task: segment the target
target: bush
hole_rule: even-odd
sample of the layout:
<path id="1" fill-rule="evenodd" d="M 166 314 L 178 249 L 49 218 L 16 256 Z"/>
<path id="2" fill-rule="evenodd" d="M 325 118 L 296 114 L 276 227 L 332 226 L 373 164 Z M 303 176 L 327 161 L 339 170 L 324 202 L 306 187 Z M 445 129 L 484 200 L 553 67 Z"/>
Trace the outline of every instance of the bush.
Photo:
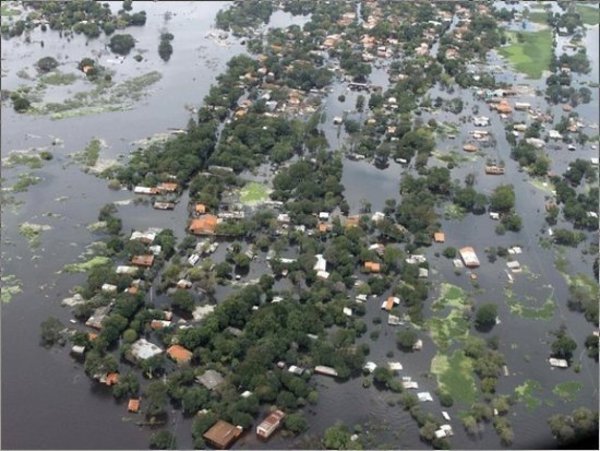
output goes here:
<path id="1" fill-rule="evenodd" d="M 483 304 L 478 308 L 475 319 L 475 324 L 478 329 L 483 330 L 488 330 L 492 328 L 496 323 L 497 312 L 497 308 L 496 304 L 491 303 Z"/>
<path id="2" fill-rule="evenodd" d="M 36 66 L 39 72 L 44 73 L 46 73 L 56 68 L 59 64 L 57 60 L 54 58 L 49 56 L 40 59 L 37 61 Z"/>
<path id="3" fill-rule="evenodd" d="M 21 113 L 27 111 L 30 107 L 31 106 L 30 101 L 26 98 L 18 94 L 14 93 L 12 94 L 11 95 L 11 99 L 13 103 L 13 107 L 16 112 Z"/>
<path id="4" fill-rule="evenodd" d="M 456 258 L 457 252 L 456 248 L 452 247 L 446 247 L 443 252 L 444 257 L 451 259 L 452 259 Z"/>
<path id="5" fill-rule="evenodd" d="M 450 394 L 443 392 L 441 392 L 438 394 L 440 402 L 443 407 L 451 407 L 453 404 L 453 398 Z"/>
<path id="6" fill-rule="evenodd" d="M 397 344 L 400 349 L 405 350 L 412 350 L 413 346 L 414 346 L 418 339 L 417 333 L 411 329 L 403 329 L 397 333 Z"/>
<path id="7" fill-rule="evenodd" d="M 48 319 L 41 323 L 41 338 L 43 345 L 47 346 L 51 346 L 57 343 L 64 344 L 64 338 L 62 334 L 64 327 L 62 323 L 58 319 L 54 317 L 49 317 Z"/>
<path id="8" fill-rule="evenodd" d="M 176 449 L 176 441 L 175 436 L 166 430 L 162 430 L 155 433 L 151 435 L 150 442 L 150 449 Z"/>

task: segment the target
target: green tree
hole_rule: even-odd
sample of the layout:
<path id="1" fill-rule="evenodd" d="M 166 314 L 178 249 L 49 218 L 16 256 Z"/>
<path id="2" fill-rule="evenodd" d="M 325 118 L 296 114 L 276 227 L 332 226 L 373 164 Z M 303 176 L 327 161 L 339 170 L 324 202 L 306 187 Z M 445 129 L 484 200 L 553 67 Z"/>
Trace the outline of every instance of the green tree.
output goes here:
<path id="1" fill-rule="evenodd" d="M 51 346 L 56 343 L 60 343 L 64 344 L 64 338 L 62 332 L 64 329 L 64 325 L 56 317 L 50 317 L 41 323 L 41 341 L 44 346 Z"/>
<path id="2" fill-rule="evenodd" d="M 412 329 L 403 329 L 397 333 L 396 340 L 397 344 L 401 350 L 411 350 L 418 340 L 418 336 L 416 332 Z"/>
<path id="3" fill-rule="evenodd" d="M 490 205 L 493 211 L 506 213 L 510 211 L 514 208 L 515 202 L 515 195 L 514 190 L 512 185 L 500 185 L 495 189 L 490 198 Z"/>
<path id="4" fill-rule="evenodd" d="M 150 439 L 150 449 L 159 449 L 163 450 L 168 449 L 176 449 L 176 439 L 174 435 L 170 432 L 166 430 L 163 430 L 153 433 Z"/>
<path id="5" fill-rule="evenodd" d="M 486 303 L 479 306 L 476 313 L 475 322 L 476 327 L 481 330 L 489 330 L 496 324 L 497 310 L 497 305 L 492 303 Z"/>
<path id="6" fill-rule="evenodd" d="M 135 47 L 135 41 L 133 37 L 129 34 L 116 34 L 111 37 L 109 44 L 110 49 L 115 53 L 122 55 L 127 55 L 131 49 Z"/>
<path id="7" fill-rule="evenodd" d="M 552 355 L 559 358 L 563 358 L 567 360 L 571 359 L 573 352 L 577 347 L 577 343 L 567 334 L 566 328 L 563 324 L 558 330 L 553 332 L 556 337 L 551 346 Z"/>
<path id="8" fill-rule="evenodd" d="M 287 415 L 284 419 L 284 424 L 285 428 L 291 432 L 296 435 L 302 433 L 308 429 L 308 424 L 304 416 L 300 413 L 294 413 Z"/>
<path id="9" fill-rule="evenodd" d="M 323 444 L 326 449 L 335 449 L 340 450 L 349 449 L 352 443 L 350 439 L 351 435 L 346 425 L 339 423 L 335 425 L 330 427 L 325 431 L 323 440 Z"/>

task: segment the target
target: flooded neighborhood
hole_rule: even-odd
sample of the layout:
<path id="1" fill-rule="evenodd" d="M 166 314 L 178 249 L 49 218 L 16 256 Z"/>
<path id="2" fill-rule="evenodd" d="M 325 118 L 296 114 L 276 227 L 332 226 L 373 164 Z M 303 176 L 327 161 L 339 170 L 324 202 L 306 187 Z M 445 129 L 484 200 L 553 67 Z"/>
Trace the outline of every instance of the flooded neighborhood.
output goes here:
<path id="1" fill-rule="evenodd" d="M 598 449 L 599 153 L 600 138 L 599 1 L 387 1 L 383 0 L 81 1 L 2 1 L 1 22 L 1 297 L 2 449 Z"/>

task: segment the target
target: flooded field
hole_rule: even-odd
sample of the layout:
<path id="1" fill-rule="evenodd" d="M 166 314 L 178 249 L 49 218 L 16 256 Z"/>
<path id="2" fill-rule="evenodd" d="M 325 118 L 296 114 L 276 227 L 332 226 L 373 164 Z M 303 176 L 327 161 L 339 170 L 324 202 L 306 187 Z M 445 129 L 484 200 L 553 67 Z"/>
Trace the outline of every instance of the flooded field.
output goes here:
<path id="1" fill-rule="evenodd" d="M 238 38 L 214 39 L 209 36 L 223 2 L 134 2 L 134 9 L 147 11 L 147 25 L 129 30 L 136 40 L 136 50 L 121 61 L 105 48 L 105 36 L 88 42 L 80 35 L 68 43 L 52 31 L 32 31 L 30 45 L 19 39 L 2 41 L 3 89 L 13 90 L 22 85 L 35 86 L 37 82 L 18 75 L 23 69 L 34 74 L 33 64 L 44 55 L 55 55 L 65 72 L 77 73 L 76 61 L 93 54 L 109 68 L 114 67 L 116 84 L 157 71 L 160 76 L 140 89 L 139 97 L 118 104 L 118 111 L 76 111 L 72 116 L 22 115 L 15 113 L 9 101 L 2 103 L 1 155 L 3 160 L 2 187 L 13 186 L 13 191 L 2 192 L 2 447 L 9 449 L 146 449 L 151 431 L 142 427 L 115 402 L 108 388 L 96 385 L 68 355 L 68 347 L 47 349 L 40 345 L 40 322 L 53 315 L 67 324 L 72 314 L 59 303 L 86 279 L 84 274 L 62 271 L 67 264 L 79 262 L 87 247 L 99 238 L 90 225 L 98 221 L 98 210 L 107 203 L 116 202 L 125 233 L 150 227 L 171 228 L 179 241 L 186 236 L 188 192 L 184 193 L 173 211 L 156 211 L 148 204 L 135 204 L 132 191 L 108 189 L 106 181 L 86 172 L 72 155 L 83 150 L 94 137 L 102 139 L 98 161 L 122 161 L 143 139 L 184 127 L 230 58 L 247 50 Z M 468 173 L 476 173 L 478 190 L 488 195 L 501 182 L 515 185 L 516 208 L 524 220 L 520 232 L 495 235 L 496 223 L 486 214 L 458 219 L 440 215 L 447 242 L 425 248 L 433 288 L 426 305 L 426 320 L 438 314 L 430 308 L 444 282 L 460 287 L 476 303 L 490 301 L 499 305 L 498 315 L 502 320 L 489 335 L 470 329 L 471 336 L 497 335 L 510 374 L 499 378 L 498 393 L 509 393 L 531 380 L 540 384 L 532 404 L 520 402 L 510 409 L 515 438 L 512 448 L 554 448 L 546 418 L 556 412 L 566 413 L 581 405 L 596 410 L 598 402 L 598 363 L 586 357 L 582 344 L 593 328 L 580 314 L 567 309 L 568 283 L 556 266 L 557 247 L 543 248 L 540 243 L 548 228 L 542 213 L 528 214 L 532 205 L 543 206 L 550 189 L 531 180 L 511 157 L 502 119 L 470 90 L 458 88 L 450 95 L 437 85 L 430 93 L 430 97 L 462 98 L 465 116 L 474 108 L 490 118 L 496 145 L 466 158 L 461 146 L 474 124 L 459 124 L 455 115 L 445 112 L 423 113 L 422 119 L 459 125 L 455 140 L 438 137 L 435 151 L 442 156 L 454 150 L 462 157 L 452 170 L 452 179 L 464 180 Z M 268 442 L 258 442 L 253 432 L 244 435 L 234 448 L 253 449 L 309 448 L 337 420 L 371 430 L 373 448 L 430 449 L 419 437 L 418 426 L 400 404 L 396 394 L 362 386 L 362 377 L 343 383 L 321 376 L 314 376 L 319 393 L 318 404 L 304 408 L 310 425 L 307 435 L 292 439 L 277 435 Z M 396 328 L 373 320 L 383 316 L 378 300 L 369 301 L 363 319 L 370 329 L 358 342 L 370 344 L 369 360 L 379 363 L 397 359 L 423 390 L 433 393 L 438 385 L 430 367 L 437 350 L 429 334 L 422 334 L 423 350 L 404 354 L 396 348 Z M 383 210 L 386 199 L 399 199 L 399 183 L 403 175 L 415 170 L 392 161 L 383 171 L 370 162 L 344 159 L 342 185 L 352 214 L 369 202 L 373 212 Z M 322 105 L 327 117 L 321 126 L 332 150 L 342 150 L 353 145 L 343 127 L 333 124 L 333 118 L 342 115 L 362 121 L 368 114 L 355 111 L 357 93 L 339 78 L 331 85 Z M 581 363 L 581 371 L 550 369 L 547 360 L 550 337 L 548 333 L 563 323 L 578 344 L 576 361 Z M 532 88 L 516 99 L 560 116 L 560 105 L 550 107 L 534 89 L 544 89 L 544 79 L 528 80 L 512 71 L 503 59 L 492 52 L 488 58 L 497 78 Z M 447 247 L 474 246 L 482 261 L 476 286 L 463 271 L 457 274 L 451 260 L 439 254 Z M 521 246 L 520 265 L 526 269 L 509 285 L 504 259 L 489 264 L 483 251 L 489 246 Z M 463 449 L 503 449 L 491 425 L 475 439 L 456 423 L 452 446 Z M 590 142 L 571 153 L 561 142 L 552 151 L 552 172 L 562 173 L 575 158 L 588 159 L 598 154 Z M 583 255 L 579 249 L 597 241 L 597 233 L 587 233 L 587 241 L 577 250 L 565 250 L 569 274 L 589 273 L 596 255 Z M 170 415 L 179 448 L 194 448 L 190 431 L 192 420 L 173 410 Z M 598 84 L 598 26 L 588 27 L 585 39 L 593 70 L 580 78 Z M 43 102 L 58 101 L 90 86 L 80 78 L 69 86 L 46 86 Z M 50 151 L 54 158 L 33 163 L 6 165 L 4 160 L 17 150 Z M 599 92 L 595 87 L 591 102 L 576 109 L 584 123 L 598 125 Z M 266 27 L 302 26 L 309 18 L 276 11 Z M 156 53 L 161 30 L 175 34 L 173 55 L 167 64 Z M 268 271 L 265 253 L 260 253 L 241 283 L 258 278 Z M 506 175 L 499 179 L 483 174 L 488 158 L 505 162 Z M 384 63 L 370 74 L 370 82 L 386 90 L 390 85 Z M 465 406 L 458 402 L 446 411 L 457 420 Z M 523 315 L 524 308 L 539 314 L 549 298 L 553 307 L 536 317 Z M 437 400 L 422 407 L 438 416 L 442 408 Z M 212 259 L 223 261 L 227 244 L 223 241 Z M 215 297 L 222 299 L 235 288 L 218 286 Z M 445 162 L 432 155 L 429 166 L 446 166 Z M 265 197 L 257 187 L 245 197 Z M 568 385 L 552 389 L 565 382 L 578 383 L 579 391 Z M 289 288 L 289 281 L 281 280 L 276 288 Z M 525 113 L 515 112 L 513 120 L 525 119 Z M 587 128 L 586 133 L 597 136 L 598 129 Z M 134 60 L 136 52 L 143 56 L 141 63 Z M 376 341 L 368 334 L 378 329 Z"/>

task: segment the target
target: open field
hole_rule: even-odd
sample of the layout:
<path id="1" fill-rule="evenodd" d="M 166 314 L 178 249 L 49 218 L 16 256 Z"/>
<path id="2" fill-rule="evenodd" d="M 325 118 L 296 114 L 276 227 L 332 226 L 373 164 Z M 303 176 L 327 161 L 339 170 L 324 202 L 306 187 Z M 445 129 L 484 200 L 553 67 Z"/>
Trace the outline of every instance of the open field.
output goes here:
<path id="1" fill-rule="evenodd" d="M 546 29 L 535 32 L 507 32 L 510 45 L 499 49 L 499 53 L 507 59 L 517 71 L 526 74 L 528 78 L 537 79 L 541 78 L 543 71 L 548 69 L 551 60 L 552 48 L 552 33 L 550 29 Z"/>

